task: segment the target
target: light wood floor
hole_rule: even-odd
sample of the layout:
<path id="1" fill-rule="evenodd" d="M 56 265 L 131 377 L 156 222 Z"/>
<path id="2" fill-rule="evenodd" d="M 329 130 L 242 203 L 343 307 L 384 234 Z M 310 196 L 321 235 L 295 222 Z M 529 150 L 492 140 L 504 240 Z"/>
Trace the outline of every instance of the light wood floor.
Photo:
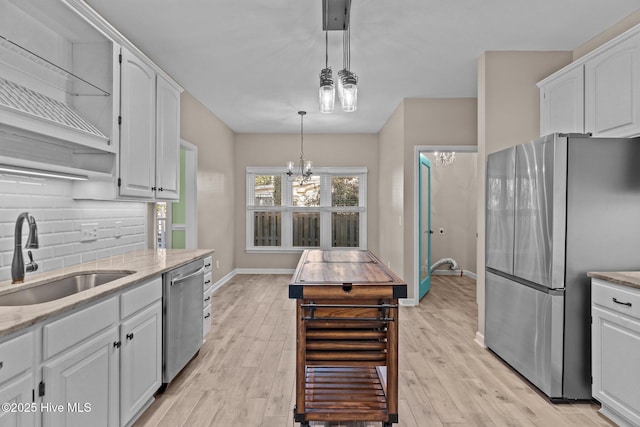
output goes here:
<path id="1" fill-rule="evenodd" d="M 597 413 L 598 406 L 590 403 L 552 405 L 491 353 L 474 342 L 477 325 L 477 307 L 475 303 L 475 282 L 467 277 L 434 276 L 431 290 L 418 307 L 400 307 L 399 427 L 450 426 L 577 426 L 612 426 L 608 421 Z M 135 426 L 293 427 L 292 410 L 294 402 L 295 349 L 295 301 L 288 299 L 287 287 L 290 276 L 276 275 L 238 275 L 213 294 L 213 326 L 200 353 L 140 418 Z M 380 423 L 358 423 L 359 427 L 379 427 Z"/>

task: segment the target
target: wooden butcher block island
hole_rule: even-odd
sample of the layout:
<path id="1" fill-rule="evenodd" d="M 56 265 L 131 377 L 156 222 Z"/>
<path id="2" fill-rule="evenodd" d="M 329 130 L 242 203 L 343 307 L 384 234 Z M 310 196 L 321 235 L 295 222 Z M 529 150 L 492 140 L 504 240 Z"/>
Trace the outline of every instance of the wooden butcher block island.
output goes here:
<path id="1" fill-rule="evenodd" d="M 398 422 L 398 299 L 407 297 L 407 285 L 369 251 L 353 250 L 305 250 L 301 257 L 289 288 L 289 297 L 297 299 L 296 323 L 297 341 L 296 380 L 296 405 L 294 409 L 294 421 L 308 427 L 310 421 L 372 421 L 381 422 L 386 427 Z"/>

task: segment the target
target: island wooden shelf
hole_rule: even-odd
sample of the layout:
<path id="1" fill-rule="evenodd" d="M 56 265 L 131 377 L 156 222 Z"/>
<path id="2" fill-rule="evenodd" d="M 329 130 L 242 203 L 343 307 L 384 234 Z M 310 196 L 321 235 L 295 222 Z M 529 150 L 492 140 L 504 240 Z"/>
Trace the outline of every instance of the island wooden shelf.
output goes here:
<path id="1" fill-rule="evenodd" d="M 382 422 L 384 427 L 389 427 L 398 420 L 398 299 L 407 297 L 407 285 L 375 257 L 370 251 L 354 250 L 306 250 L 302 255 L 289 287 L 289 297 L 297 299 L 296 322 L 297 344 L 296 369 L 296 405 L 294 409 L 294 421 L 305 427 L 312 421 L 344 422 L 357 421 L 369 421 Z"/>

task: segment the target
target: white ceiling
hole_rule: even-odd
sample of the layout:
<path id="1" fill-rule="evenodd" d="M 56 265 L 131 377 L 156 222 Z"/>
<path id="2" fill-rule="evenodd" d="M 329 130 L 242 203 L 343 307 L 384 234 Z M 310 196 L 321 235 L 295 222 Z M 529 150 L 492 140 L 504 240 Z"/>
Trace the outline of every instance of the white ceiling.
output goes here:
<path id="1" fill-rule="evenodd" d="M 638 9 L 638 0 L 353 0 L 351 11 L 351 68 L 358 76 L 358 111 L 344 114 L 338 107 L 332 115 L 318 112 L 318 74 L 324 63 L 324 40 L 321 0 L 85 0 L 235 132 L 299 133 L 299 110 L 307 110 L 305 132 L 325 133 L 378 132 L 403 98 L 475 97 L 477 92 L 476 60 L 484 50 L 572 50 Z M 332 31 L 329 35 L 329 63 L 335 74 L 342 66 L 342 32 Z"/>

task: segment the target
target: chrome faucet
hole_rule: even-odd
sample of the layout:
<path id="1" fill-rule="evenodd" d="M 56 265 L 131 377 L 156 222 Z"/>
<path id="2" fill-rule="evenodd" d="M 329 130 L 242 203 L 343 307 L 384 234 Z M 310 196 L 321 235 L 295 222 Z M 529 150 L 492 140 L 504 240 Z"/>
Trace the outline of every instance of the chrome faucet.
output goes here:
<path id="1" fill-rule="evenodd" d="M 22 212 L 18 217 L 16 222 L 14 238 L 15 244 L 11 271 L 13 284 L 21 283 L 24 281 L 25 271 L 25 267 L 22 252 L 22 226 L 25 219 L 26 219 L 29 225 L 29 233 L 25 248 L 30 249 L 36 249 L 39 247 L 36 220 L 26 212 Z M 33 259 L 31 251 L 28 251 L 28 256 L 30 261 L 26 266 L 26 272 L 35 272 L 38 268 L 38 264 Z"/>

